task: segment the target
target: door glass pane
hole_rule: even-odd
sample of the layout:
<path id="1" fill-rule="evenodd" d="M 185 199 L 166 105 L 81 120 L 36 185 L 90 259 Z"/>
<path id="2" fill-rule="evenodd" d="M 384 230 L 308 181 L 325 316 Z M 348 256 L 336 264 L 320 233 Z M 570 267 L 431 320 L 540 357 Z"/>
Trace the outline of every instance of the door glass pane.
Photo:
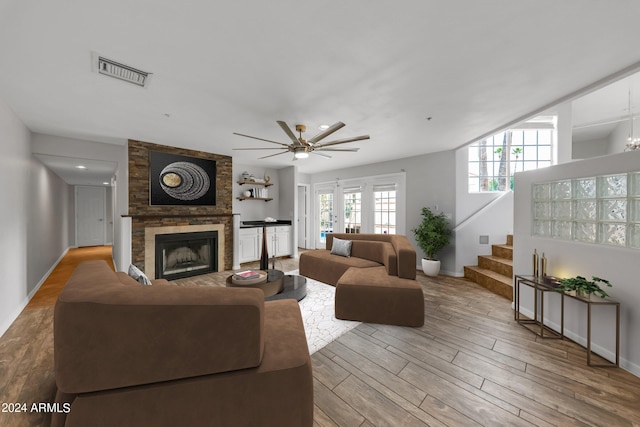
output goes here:
<path id="1" fill-rule="evenodd" d="M 361 216 L 362 212 L 361 197 L 362 193 L 358 191 L 356 192 L 346 192 L 344 195 L 344 219 L 345 233 L 361 233 Z"/>
<path id="2" fill-rule="evenodd" d="M 396 193 L 395 189 L 390 191 L 374 191 L 375 209 L 375 214 L 374 233 L 379 234 L 396 234 L 396 223 L 395 219 L 396 215 Z"/>
<path id="3" fill-rule="evenodd" d="M 327 194 L 319 194 L 319 223 L 320 235 L 319 237 L 321 245 L 326 243 L 326 233 L 333 233 L 334 213 L 333 215 L 334 209 L 333 196 L 332 192 Z"/>

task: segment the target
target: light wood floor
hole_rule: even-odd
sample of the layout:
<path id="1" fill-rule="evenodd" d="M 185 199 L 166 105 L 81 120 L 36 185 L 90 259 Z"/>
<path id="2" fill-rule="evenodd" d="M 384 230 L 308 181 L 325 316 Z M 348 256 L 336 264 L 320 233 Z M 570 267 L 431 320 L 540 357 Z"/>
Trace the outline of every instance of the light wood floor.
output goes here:
<path id="1" fill-rule="evenodd" d="M 424 290 L 426 310 L 425 327 L 410 328 L 363 324 L 312 355 L 314 376 L 315 426 L 389 426 L 555 425 L 640 426 L 640 379 L 621 369 L 587 368 L 585 349 L 569 341 L 542 340 L 513 321 L 513 312 L 508 301 L 467 280 L 448 277 L 428 278 L 420 273 L 418 279 Z M 0 402 L 30 402 L 51 401 L 54 390 L 52 347 L 52 299 L 55 292 L 48 290 L 47 301 L 36 297 L 0 340 Z M 17 415 L 0 413 L 0 426 L 31 426 L 48 425 L 48 417 L 38 414 Z M 215 273 L 206 277 L 182 279 L 175 284 L 221 285 L 228 273 Z M 276 267 L 286 271 L 298 268 L 296 259 L 278 260 Z M 258 267 L 248 263 L 247 268 Z"/>

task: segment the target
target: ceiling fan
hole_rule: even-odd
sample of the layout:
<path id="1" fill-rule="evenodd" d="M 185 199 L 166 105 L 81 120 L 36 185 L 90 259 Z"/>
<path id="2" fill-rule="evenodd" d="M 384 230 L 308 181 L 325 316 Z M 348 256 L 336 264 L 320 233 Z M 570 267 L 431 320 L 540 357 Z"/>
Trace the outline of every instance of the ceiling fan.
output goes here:
<path id="1" fill-rule="evenodd" d="M 319 143 L 323 139 L 345 126 L 343 122 L 338 122 L 308 140 L 302 138 L 302 133 L 306 131 L 306 126 L 299 124 L 295 126 L 295 130 L 300 133 L 297 138 L 288 125 L 283 121 L 276 121 L 291 140 L 290 144 L 283 143 L 234 132 L 235 135 L 241 136 L 271 143 L 279 145 L 281 147 L 267 147 L 239 148 L 233 150 L 281 150 L 281 152 L 261 157 L 258 159 L 262 159 L 292 152 L 295 160 L 309 157 L 309 153 L 326 158 L 332 158 L 329 155 L 322 153 L 328 151 L 357 152 L 360 148 L 333 148 L 333 146 L 351 142 L 369 139 L 369 135 L 348 138 Z"/>

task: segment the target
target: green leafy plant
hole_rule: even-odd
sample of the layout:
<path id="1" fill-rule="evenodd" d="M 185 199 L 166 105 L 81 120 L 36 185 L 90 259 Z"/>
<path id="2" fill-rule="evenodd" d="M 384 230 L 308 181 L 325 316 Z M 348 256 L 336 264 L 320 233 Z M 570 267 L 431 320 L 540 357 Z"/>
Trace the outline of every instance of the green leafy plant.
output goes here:
<path id="1" fill-rule="evenodd" d="M 412 229 L 418 245 L 424 252 L 428 259 L 434 259 L 436 253 L 449 243 L 451 231 L 448 227 L 448 221 L 444 213 L 435 214 L 427 207 L 423 207 L 421 214 L 423 218 L 421 223 L 416 227 Z"/>
<path id="2" fill-rule="evenodd" d="M 609 281 L 598 277 L 592 276 L 592 281 L 588 281 L 585 277 L 579 276 L 575 276 L 577 277 L 562 279 L 557 289 L 564 291 L 576 291 L 585 294 L 597 294 L 602 298 L 609 296 L 597 283 L 602 283 L 608 287 L 612 287 Z"/>

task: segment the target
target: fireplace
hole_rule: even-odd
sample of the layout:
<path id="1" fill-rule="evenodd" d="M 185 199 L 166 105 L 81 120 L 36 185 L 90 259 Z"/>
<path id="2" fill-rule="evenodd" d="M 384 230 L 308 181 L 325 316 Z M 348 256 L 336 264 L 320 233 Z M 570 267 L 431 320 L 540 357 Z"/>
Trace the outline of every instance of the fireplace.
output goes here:
<path id="1" fill-rule="evenodd" d="M 214 272 L 218 271 L 218 231 L 204 231 L 202 232 L 174 233 L 170 234 L 156 234 L 155 239 L 155 277 L 170 280 Z"/>

